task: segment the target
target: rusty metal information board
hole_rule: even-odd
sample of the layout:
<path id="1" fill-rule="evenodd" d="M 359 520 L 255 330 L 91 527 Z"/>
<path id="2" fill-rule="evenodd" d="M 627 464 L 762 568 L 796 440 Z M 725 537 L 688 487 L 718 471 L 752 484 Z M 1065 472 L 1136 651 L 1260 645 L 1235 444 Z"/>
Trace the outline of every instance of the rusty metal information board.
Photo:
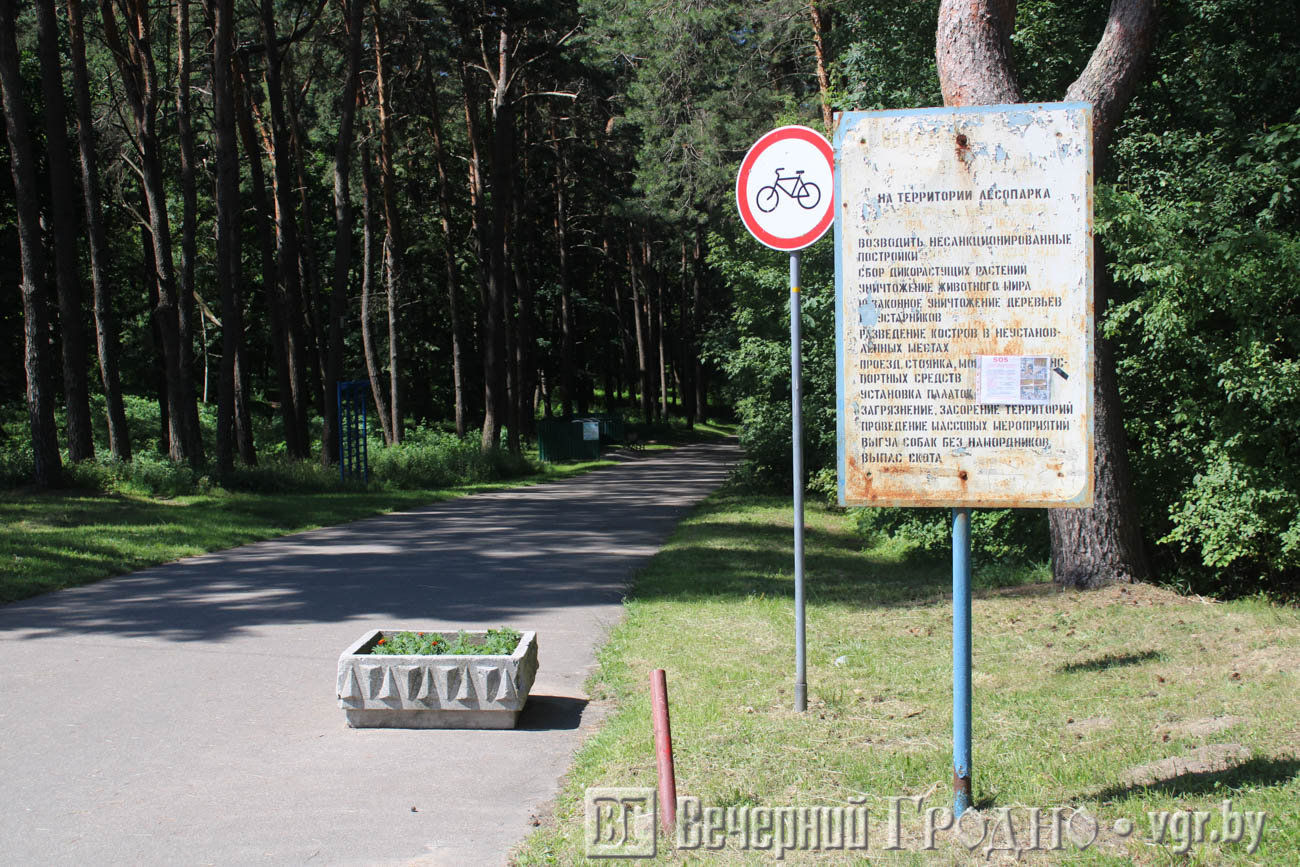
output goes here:
<path id="1" fill-rule="evenodd" d="M 1028 507 L 1091 506 L 1093 495 L 1093 293 L 1091 108 L 1085 103 L 841 113 L 835 135 L 838 446 L 840 503 L 847 505 Z"/>

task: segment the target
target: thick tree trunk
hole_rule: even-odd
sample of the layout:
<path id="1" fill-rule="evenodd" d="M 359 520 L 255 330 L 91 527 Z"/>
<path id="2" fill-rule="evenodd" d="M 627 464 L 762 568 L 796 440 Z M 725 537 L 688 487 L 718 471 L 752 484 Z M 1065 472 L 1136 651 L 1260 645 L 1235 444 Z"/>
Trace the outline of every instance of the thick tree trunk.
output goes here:
<path id="1" fill-rule="evenodd" d="M 1148 570 L 1129 468 L 1112 348 L 1102 339 L 1096 341 L 1094 397 L 1095 505 L 1087 509 L 1052 509 L 1050 516 L 1054 580 L 1068 587 L 1092 587 L 1147 578 Z M 1016 0 L 943 0 L 936 39 L 936 57 L 945 103 L 952 105 L 1015 103 L 1023 98 L 1011 62 L 1010 36 L 1014 28 Z M 1155 23 L 1155 0 L 1113 0 L 1105 32 L 1080 78 L 1067 90 L 1067 99 L 1088 101 L 1094 105 L 1093 127 L 1094 165 L 1105 166 L 1112 134 L 1140 79 L 1152 46 Z M 1103 314 L 1109 280 L 1097 254 L 1095 306 L 1098 318 Z"/>
<path id="2" fill-rule="evenodd" d="M 639 281 L 644 291 L 644 279 L 638 281 L 636 246 L 630 226 L 629 228 L 628 246 L 629 282 L 636 346 L 637 367 L 636 371 L 641 410 L 644 422 L 648 424 L 652 421 L 653 411 L 653 403 L 649 378 L 649 339 L 640 297 L 644 292 L 639 292 L 637 287 Z"/>
<path id="3" fill-rule="evenodd" d="M 371 325 L 370 303 L 374 265 L 373 187 L 372 170 L 368 147 L 362 147 L 363 211 L 363 252 L 360 318 L 364 356 L 369 380 L 385 442 L 390 445 L 394 443 L 391 419 L 381 377 L 381 371 Z"/>
<path id="4" fill-rule="evenodd" d="M 44 273 L 45 258 L 41 248 L 39 203 L 30 125 L 23 99 L 16 35 L 17 0 L 0 0 L 0 90 L 9 146 L 9 161 L 14 186 L 22 281 L 20 287 L 24 318 L 26 394 L 34 462 L 34 482 L 38 488 L 48 488 L 60 482 L 61 470 L 52 393 L 49 388 L 49 362 L 47 350 L 47 321 Z"/>
<path id="5" fill-rule="evenodd" d="M 86 342 L 83 323 L 83 310 L 77 266 L 77 230 L 75 212 L 75 177 L 67 137 L 65 99 L 62 81 L 58 25 L 53 0 L 40 0 L 37 4 L 38 41 L 46 138 L 47 172 L 51 197 L 50 202 L 51 233 L 61 332 L 62 364 L 69 458 L 74 462 L 93 459 L 94 451 L 89 404 Z"/>
<path id="6" fill-rule="evenodd" d="M 239 349 L 243 339 L 242 304 L 240 296 L 239 174 L 234 92 L 232 77 L 233 0 L 211 0 L 210 14 L 214 25 L 212 71 L 213 145 L 217 174 L 215 190 L 217 275 L 222 315 L 222 349 L 220 365 L 216 439 L 218 474 L 224 478 L 232 473 L 237 438 L 236 401 Z"/>
<path id="7" fill-rule="evenodd" d="M 515 400 L 509 449 L 519 454 L 522 437 L 534 435 L 535 399 L 537 386 L 535 294 L 527 262 L 534 249 L 531 227 L 529 189 L 530 164 L 527 137 L 529 129 L 528 116 L 525 112 L 521 126 L 524 138 L 518 149 L 521 165 L 513 174 L 510 252 L 511 269 L 513 273 L 517 314 L 512 357 L 515 364 Z"/>
<path id="8" fill-rule="evenodd" d="M 487 229 L 486 252 L 489 264 L 486 275 L 484 312 L 481 318 L 485 376 L 485 400 L 486 408 L 482 442 L 485 449 L 499 446 L 501 421 L 509 417 L 511 403 L 508 388 L 508 357 L 504 310 L 508 269 L 507 230 L 511 207 L 510 196 L 513 162 L 513 108 L 508 92 L 511 71 L 509 67 L 509 34 L 504 26 L 500 29 L 497 50 L 497 61 L 491 105 L 492 128 L 491 202 L 490 223 Z"/>
<path id="9" fill-rule="evenodd" d="M 687 428 L 694 428 L 695 422 L 694 379 L 696 350 L 694 329 L 691 313 L 691 303 L 690 280 L 694 271 L 689 258 L 686 241 L 683 239 L 681 249 L 681 288 L 680 321 L 681 343 L 680 353 L 681 391 L 680 406 Z"/>
<path id="10" fill-rule="evenodd" d="M 279 408 L 286 447 L 292 455 L 295 443 L 301 441 L 294 403 L 287 342 L 284 331 L 277 272 L 275 247 L 264 171 L 252 117 L 252 101 L 255 94 L 247 68 L 238 65 L 236 120 L 249 168 L 253 203 L 252 211 L 256 225 L 261 262 L 262 281 L 279 397 Z"/>
<path id="11" fill-rule="evenodd" d="M 104 225 L 97 157 L 95 148 L 83 25 L 80 0 L 67 0 L 69 39 L 86 223 L 94 300 L 93 305 L 100 373 L 105 395 L 110 453 L 118 460 L 128 461 L 132 458 L 129 429 L 125 414 L 119 371 L 119 338 L 112 315 L 113 290 L 108 277 L 109 252 Z"/>
<path id="12" fill-rule="evenodd" d="M 669 412 L 669 401 L 667 347 L 668 336 L 665 326 L 665 313 L 666 301 L 663 274 L 656 272 L 656 308 L 657 320 L 656 339 L 658 354 L 659 399 L 661 419 L 667 423 Z"/>
<path id="13" fill-rule="evenodd" d="M 171 451 L 171 425 L 170 406 L 167 387 L 167 367 L 160 325 L 157 316 L 151 316 L 149 328 L 152 351 L 151 355 L 153 382 L 159 413 L 158 453 L 162 455 L 169 455 Z M 140 275 L 142 294 L 147 300 L 148 309 L 152 311 L 158 304 L 157 270 L 155 265 L 148 223 L 143 221 L 139 226 L 140 245 L 142 250 Z M 141 190 L 139 211 L 142 215 L 148 212 L 148 205 Z"/>
<path id="14" fill-rule="evenodd" d="M 310 452 L 307 416 L 309 388 L 304 367 L 306 350 L 303 323 L 303 297 L 299 268 L 299 241 L 293 193 L 295 175 L 292 168 L 290 133 L 284 102 L 282 50 L 278 46 L 274 0 L 261 0 L 260 17 L 266 57 L 265 72 L 270 120 L 274 196 L 278 231 L 276 249 L 277 268 L 283 291 L 281 306 L 291 392 L 281 398 L 290 401 L 294 418 L 294 429 L 288 443 L 290 456 L 306 459 Z"/>
<path id="15" fill-rule="evenodd" d="M 403 295 L 405 274 L 405 247 L 397 201 L 393 147 L 392 120 L 389 99 L 378 0 L 372 0 L 372 7 L 377 103 L 380 138 L 380 154 L 382 197 L 386 228 L 384 247 L 384 260 L 388 301 L 389 365 L 389 395 L 393 442 L 400 443 L 402 435 L 402 403 L 400 397 L 400 343 L 397 325 L 397 319 Z"/>
<path id="16" fill-rule="evenodd" d="M 124 43 L 111 0 L 100 0 L 105 36 L 119 69 L 133 116 L 136 142 L 140 155 L 141 179 L 150 234 L 149 253 L 152 257 L 157 301 L 153 314 L 164 357 L 166 383 L 169 457 L 174 461 L 197 461 L 200 456 L 193 450 L 199 434 L 189 429 L 185 407 L 186 388 L 181 375 L 181 348 L 178 330 L 177 290 L 161 148 L 156 129 L 159 94 L 149 23 L 149 10 L 144 0 L 119 0 L 127 25 Z"/>
<path id="17" fill-rule="evenodd" d="M 482 448 L 486 450 L 499 445 L 500 423 L 494 404 L 495 390 L 489 345 L 488 300 L 488 270 L 486 252 L 486 227 L 489 221 L 486 211 L 485 185 L 480 144 L 481 136 L 475 108 L 477 104 L 476 91 L 463 63 L 459 67 L 462 86 L 462 100 L 469 153 L 467 178 L 470 208 L 471 231 L 469 235 L 479 297 L 479 344 L 480 360 L 484 376 L 484 413 L 481 437 Z"/>
<path id="18" fill-rule="evenodd" d="M 325 381 L 325 403 L 322 460 L 327 462 L 337 460 L 340 433 L 336 395 L 338 383 L 342 377 L 343 355 L 343 331 L 352 255 L 352 208 L 349 190 L 349 178 L 360 77 L 361 37 L 364 9 L 361 0 L 345 0 L 344 12 L 347 29 L 347 71 L 340 99 L 338 128 L 335 145 L 333 173 L 334 227 L 334 252 L 329 309 L 328 346 Z"/>
<path id="19" fill-rule="evenodd" d="M 291 141 L 299 201 L 300 227 L 299 264 L 300 284 L 306 288 L 302 327 L 306 342 L 310 344 L 305 354 L 307 358 L 306 373 L 317 410 L 323 418 L 326 413 L 325 372 L 327 363 L 325 338 L 323 330 L 320 269 L 317 257 L 313 215 L 308 192 L 310 188 L 305 169 L 306 159 L 302 143 L 306 138 L 306 132 L 302 124 L 300 113 L 295 106 L 291 114 Z M 322 463 L 328 464 L 324 447 L 322 438 Z"/>
<path id="20" fill-rule="evenodd" d="M 566 188 L 567 180 L 567 163 L 563 146 L 552 123 L 551 136 L 556 142 L 555 187 L 555 199 L 556 205 L 555 224 L 557 251 L 557 275 L 560 291 L 560 386 L 562 394 L 562 416 L 572 417 L 574 400 L 574 314 L 569 272 L 567 227 L 568 221 Z"/>
<path id="21" fill-rule="evenodd" d="M 186 434 L 191 438 L 188 448 L 196 459 L 201 458 L 203 450 L 195 390 L 194 351 L 195 294 L 194 277 L 197 249 L 196 243 L 197 195 L 195 177 L 195 143 L 191 120 L 190 90 L 191 86 L 189 0 L 177 0 L 177 93 L 176 97 L 182 209 L 181 239 L 177 289 L 177 306 L 180 374 Z"/>
<path id="22" fill-rule="evenodd" d="M 451 218 L 451 195 L 442 136 L 442 127 L 437 91 L 430 80 L 431 132 L 434 144 L 435 163 L 438 179 L 438 194 L 446 276 L 446 287 L 452 346 L 452 371 L 455 424 L 458 437 L 463 437 L 467 429 L 466 393 L 461 321 L 460 316 L 460 292 L 454 252 L 454 242 Z"/>

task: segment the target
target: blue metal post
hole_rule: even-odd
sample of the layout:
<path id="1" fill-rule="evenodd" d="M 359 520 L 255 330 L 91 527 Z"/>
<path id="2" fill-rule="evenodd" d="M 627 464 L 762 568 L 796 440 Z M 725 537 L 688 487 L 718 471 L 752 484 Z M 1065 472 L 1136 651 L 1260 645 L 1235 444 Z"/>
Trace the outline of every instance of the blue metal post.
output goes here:
<path id="1" fill-rule="evenodd" d="M 804 469 L 801 408 L 802 395 L 801 344 L 800 251 L 790 253 L 790 318 L 792 385 L 792 428 L 795 582 L 796 677 L 794 689 L 796 711 L 804 712 L 807 704 L 805 623 L 804 548 Z"/>
<path id="2" fill-rule="evenodd" d="M 360 448 L 363 471 L 363 482 L 368 485 L 368 450 L 367 427 L 367 406 L 364 395 L 364 392 L 360 392 L 358 400 L 361 412 Z"/>
<path id="3" fill-rule="evenodd" d="M 957 507 L 953 512 L 952 534 L 953 560 L 953 751 L 954 768 L 953 789 L 953 817 L 958 817 L 972 804 L 971 723 L 972 695 L 971 679 L 972 663 L 971 597 L 971 509 Z"/>

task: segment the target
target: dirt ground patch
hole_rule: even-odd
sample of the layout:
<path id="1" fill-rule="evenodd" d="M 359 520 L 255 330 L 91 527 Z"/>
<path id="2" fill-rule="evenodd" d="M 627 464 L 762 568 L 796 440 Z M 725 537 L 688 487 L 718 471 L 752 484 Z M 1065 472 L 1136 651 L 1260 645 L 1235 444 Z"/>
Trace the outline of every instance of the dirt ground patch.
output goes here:
<path id="1" fill-rule="evenodd" d="M 1199 747 L 1183 755 L 1164 759 L 1130 768 L 1120 775 L 1120 781 L 1125 785 L 1138 787 L 1154 785 L 1183 775 L 1213 773 L 1226 770 L 1249 759 L 1252 751 L 1240 744 L 1230 743 Z"/>

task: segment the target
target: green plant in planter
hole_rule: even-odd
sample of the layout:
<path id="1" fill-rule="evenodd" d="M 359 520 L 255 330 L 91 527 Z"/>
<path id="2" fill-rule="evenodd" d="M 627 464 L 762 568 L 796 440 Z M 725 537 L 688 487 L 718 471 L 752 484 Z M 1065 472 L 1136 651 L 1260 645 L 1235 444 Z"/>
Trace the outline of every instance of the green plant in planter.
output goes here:
<path id="1" fill-rule="evenodd" d="M 516 630 L 504 626 L 499 629 L 489 629 L 481 643 L 477 643 L 463 631 L 459 632 L 453 642 L 443 634 L 405 631 L 382 636 L 369 653 L 376 655 L 508 655 L 513 654 L 523 635 Z"/>

